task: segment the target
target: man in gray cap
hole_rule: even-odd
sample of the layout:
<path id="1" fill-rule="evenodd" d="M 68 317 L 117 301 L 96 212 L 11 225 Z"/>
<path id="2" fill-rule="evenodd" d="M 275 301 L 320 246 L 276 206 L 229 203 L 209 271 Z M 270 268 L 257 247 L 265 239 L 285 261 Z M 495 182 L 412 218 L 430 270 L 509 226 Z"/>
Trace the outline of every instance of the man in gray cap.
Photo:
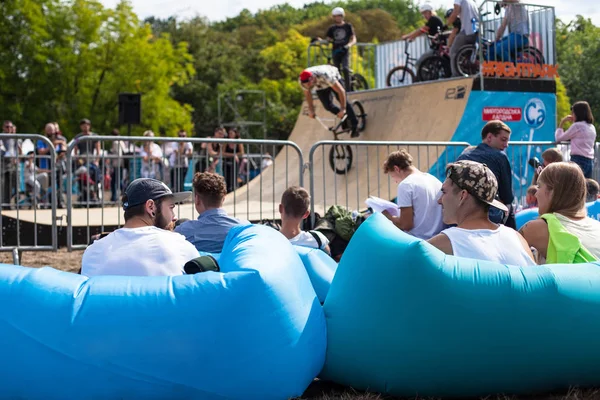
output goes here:
<path id="1" fill-rule="evenodd" d="M 438 201 L 442 206 L 443 222 L 448 225 L 457 225 L 442 231 L 428 242 L 447 254 L 461 257 L 493 261 L 504 264 L 520 266 L 535 265 L 534 258 L 528 244 L 520 234 L 511 228 L 491 222 L 488 215 L 489 207 L 495 207 L 506 212 L 507 208 L 504 204 L 495 199 L 498 187 L 495 175 L 485 164 L 466 160 L 452 163 L 447 166 L 446 173 L 446 179 L 441 187 L 442 194 Z"/>
<path id="2" fill-rule="evenodd" d="M 173 193 L 166 184 L 158 180 L 147 178 L 140 178 L 131 182 L 122 198 L 125 223 L 123 227 L 96 241 L 83 254 L 81 274 L 86 276 L 107 275 L 148 276 L 163 276 L 180 275 L 184 273 L 184 265 L 189 261 L 199 256 L 197 249 L 181 235 L 166 229 L 175 220 L 174 207 L 191 196 L 191 192 Z"/>

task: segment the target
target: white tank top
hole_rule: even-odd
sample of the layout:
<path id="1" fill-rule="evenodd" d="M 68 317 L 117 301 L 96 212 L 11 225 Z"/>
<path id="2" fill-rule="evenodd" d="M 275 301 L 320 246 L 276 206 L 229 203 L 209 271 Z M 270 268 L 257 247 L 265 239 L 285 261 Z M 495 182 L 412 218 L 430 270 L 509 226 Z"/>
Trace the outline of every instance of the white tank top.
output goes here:
<path id="1" fill-rule="evenodd" d="M 482 260 L 486 260 L 514 266 L 521 266 L 536 265 L 534 261 L 524 249 L 516 231 L 503 225 L 499 225 L 497 229 L 493 230 L 489 229 L 482 229 L 470 230 L 454 227 L 442 231 L 449 239 L 451 243 L 454 255 L 460 257 Z"/>
<path id="2" fill-rule="evenodd" d="M 559 213 L 554 213 L 554 214 L 568 232 L 578 237 L 582 245 L 599 260 L 600 258 L 600 222 L 588 217 L 580 220 L 573 220 Z"/>

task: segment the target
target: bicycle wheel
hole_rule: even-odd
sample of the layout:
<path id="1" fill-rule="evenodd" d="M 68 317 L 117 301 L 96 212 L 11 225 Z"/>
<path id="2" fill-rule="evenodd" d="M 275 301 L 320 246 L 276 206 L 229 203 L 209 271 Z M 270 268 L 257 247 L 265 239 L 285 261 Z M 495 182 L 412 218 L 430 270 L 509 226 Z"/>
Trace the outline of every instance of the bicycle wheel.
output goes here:
<path id="1" fill-rule="evenodd" d="M 366 127 L 366 114 L 363 106 L 358 100 L 354 100 L 352 103 L 352 107 L 358 120 L 358 130 L 360 131 L 364 131 Z"/>
<path id="2" fill-rule="evenodd" d="M 355 91 L 368 90 L 369 88 L 368 84 L 365 78 L 360 74 L 354 73 L 352 77 L 351 83 L 352 91 Z"/>
<path id="3" fill-rule="evenodd" d="M 525 63 L 540 64 L 544 64 L 545 62 L 542 52 L 538 49 L 534 47 L 524 47 L 517 55 L 517 63 Z"/>
<path id="4" fill-rule="evenodd" d="M 341 175 L 345 175 L 351 168 L 353 159 L 353 155 L 352 150 L 350 145 L 341 145 L 333 145 L 330 150 L 329 155 L 329 162 L 331 167 L 335 173 Z"/>
<path id="5" fill-rule="evenodd" d="M 388 87 L 409 85 L 417 81 L 413 71 L 409 68 L 405 66 L 398 66 L 393 68 L 389 71 L 387 75 L 386 82 Z"/>
<path id="6" fill-rule="evenodd" d="M 478 58 L 474 53 L 475 47 L 471 45 L 466 45 L 461 47 L 457 53 L 454 61 L 454 65 L 456 70 L 461 75 L 465 76 L 469 76 L 476 75 L 479 71 L 480 67 Z"/>
<path id="7" fill-rule="evenodd" d="M 429 81 L 443 79 L 451 77 L 451 73 L 450 62 L 445 58 L 435 55 L 424 59 L 420 64 L 417 71 L 417 77 L 418 81 Z"/>

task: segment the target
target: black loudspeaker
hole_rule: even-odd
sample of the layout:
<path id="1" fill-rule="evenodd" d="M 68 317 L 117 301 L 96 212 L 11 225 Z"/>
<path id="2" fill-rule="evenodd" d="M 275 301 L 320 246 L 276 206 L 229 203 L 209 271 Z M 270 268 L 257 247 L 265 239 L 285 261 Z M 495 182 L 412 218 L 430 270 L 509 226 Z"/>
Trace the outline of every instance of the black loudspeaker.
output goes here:
<path id="1" fill-rule="evenodd" d="M 119 93 L 119 125 L 136 124 L 141 124 L 141 94 L 137 93 Z"/>

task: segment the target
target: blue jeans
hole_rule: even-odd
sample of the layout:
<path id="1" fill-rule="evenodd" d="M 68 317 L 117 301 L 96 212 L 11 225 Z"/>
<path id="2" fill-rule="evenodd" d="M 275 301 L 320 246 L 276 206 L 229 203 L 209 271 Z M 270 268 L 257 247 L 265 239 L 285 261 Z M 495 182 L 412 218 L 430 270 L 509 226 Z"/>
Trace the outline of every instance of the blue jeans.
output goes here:
<path id="1" fill-rule="evenodd" d="M 488 47 L 487 54 L 487 61 L 514 61 L 516 53 L 524 47 L 529 45 L 529 41 L 527 37 L 516 33 L 510 33 L 509 35 L 494 43 Z"/>
<path id="2" fill-rule="evenodd" d="M 570 159 L 580 167 L 586 179 L 587 178 L 591 178 L 592 176 L 592 172 L 594 161 L 594 160 L 583 156 L 577 155 L 571 155 Z"/>

